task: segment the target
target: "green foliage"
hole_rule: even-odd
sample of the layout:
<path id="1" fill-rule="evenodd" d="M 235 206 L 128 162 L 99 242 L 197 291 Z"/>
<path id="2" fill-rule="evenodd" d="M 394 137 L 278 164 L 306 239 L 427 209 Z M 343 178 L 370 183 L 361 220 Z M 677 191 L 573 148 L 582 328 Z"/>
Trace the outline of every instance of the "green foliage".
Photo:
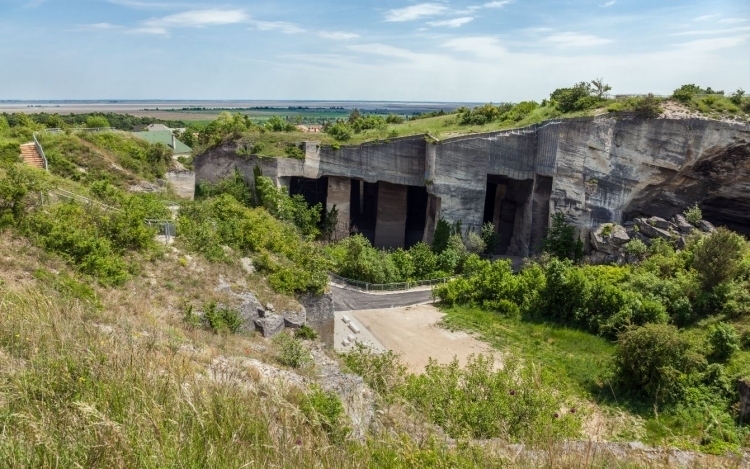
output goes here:
<path id="1" fill-rule="evenodd" d="M 265 128 L 273 132 L 295 131 L 296 126 L 291 123 L 286 121 L 278 116 L 274 115 L 267 120 L 265 124 Z"/>
<path id="2" fill-rule="evenodd" d="M 422 279 L 432 278 L 437 266 L 437 258 L 430 247 L 430 246 L 420 241 L 409 249 L 409 253 L 413 261 L 415 278 Z"/>
<path id="3" fill-rule="evenodd" d="M 681 102 L 686 103 L 690 102 L 694 96 L 699 94 L 712 95 L 712 94 L 723 95 L 723 91 L 715 91 L 710 88 L 703 89 L 698 86 L 694 84 L 686 84 L 677 89 L 673 93 L 672 98 Z"/>
<path id="4" fill-rule="evenodd" d="M 86 127 L 91 128 L 109 128 L 110 124 L 106 118 L 102 116 L 91 116 L 86 119 Z"/>
<path id="5" fill-rule="evenodd" d="M 367 130 L 376 129 L 384 129 L 386 126 L 386 121 L 383 117 L 374 115 L 368 115 L 366 116 L 361 116 L 357 118 L 353 121 L 350 120 L 349 124 L 355 133 L 360 133 Z"/>
<path id="6" fill-rule="evenodd" d="M 496 231 L 494 224 L 491 222 L 487 222 L 482 226 L 481 233 L 481 237 L 485 244 L 486 248 L 484 253 L 491 255 L 495 254 L 500 241 L 499 235 Z"/>
<path id="7" fill-rule="evenodd" d="M 122 256 L 122 250 L 118 250 L 113 239 L 102 234 L 118 232 L 108 229 L 110 218 L 105 214 L 70 203 L 56 205 L 44 212 L 37 212 L 27 217 L 24 222 L 24 227 L 27 234 L 34 242 L 45 249 L 59 255 L 84 273 L 95 276 L 102 284 L 121 285 L 128 277 L 128 267 Z M 143 226 L 143 219 L 137 221 L 138 227 L 130 227 L 137 231 Z"/>
<path id="8" fill-rule="evenodd" d="M 603 95 L 606 91 L 602 92 L 590 83 L 586 82 L 581 82 L 569 88 L 559 88 L 551 93 L 550 98 L 561 112 L 566 113 L 587 110 L 601 105 L 604 100 Z"/>
<path id="9" fill-rule="evenodd" d="M 730 359 L 734 354 L 740 350 L 740 338 L 736 330 L 731 324 L 720 322 L 712 326 L 709 331 L 708 341 L 712 351 L 711 356 L 720 361 L 724 362 Z"/>
<path id="10" fill-rule="evenodd" d="M 742 101 L 745 94 L 745 91 L 741 88 L 740 88 L 735 92 L 733 93 L 730 99 L 733 104 L 738 105 L 738 106 L 742 104 Z M 1 128 L 1 123 L 0 126 Z"/>
<path id="11" fill-rule="evenodd" d="M 404 397 L 433 422 L 439 425 L 453 438 L 465 437 L 482 439 L 497 438 L 510 442 L 540 442 L 555 438 L 575 437 L 579 432 L 581 424 L 578 415 L 560 410 L 567 406 L 558 393 L 553 391 L 552 378 L 532 365 L 520 366 L 519 362 L 507 356 L 501 370 L 494 370 L 494 359 L 480 355 L 468 359 L 464 368 L 460 368 L 457 359 L 447 365 L 440 365 L 431 360 L 422 375 L 409 375 L 402 393 Z"/>
<path id="12" fill-rule="evenodd" d="M 634 328 L 619 335 L 615 358 L 617 376 L 626 387 L 637 391 L 659 403 L 674 401 L 680 398 L 685 390 L 686 382 L 691 374 L 701 371 L 707 366 L 706 360 L 698 351 L 695 345 L 678 332 L 677 327 L 661 324 L 650 324 L 643 327 Z"/>
<path id="13" fill-rule="evenodd" d="M 458 109 L 458 120 L 461 125 L 483 125 L 492 122 L 499 118 L 501 114 L 501 109 L 489 103 L 471 109 L 465 108 Z"/>
<path id="14" fill-rule="evenodd" d="M 632 256 L 638 259 L 642 259 L 646 255 L 648 248 L 644 242 L 637 238 L 632 238 L 623 248 L 624 252 L 628 255 Z"/>
<path id="15" fill-rule="evenodd" d="M 334 138 L 339 141 L 345 141 L 350 140 L 352 135 L 352 131 L 351 127 L 347 124 L 343 122 L 338 122 L 328 127 L 325 131 Z"/>
<path id="16" fill-rule="evenodd" d="M 199 132 L 198 139 L 198 143 L 211 146 L 216 145 L 228 138 L 239 138 L 243 132 L 256 128 L 250 120 L 249 116 L 238 113 L 234 114 L 227 112 L 222 112 L 217 118 Z"/>
<path id="17" fill-rule="evenodd" d="M 99 151 L 103 150 L 111 154 L 122 167 L 146 179 L 160 178 L 172 166 L 172 149 L 162 144 L 152 144 L 127 134 L 112 132 L 81 132 L 77 135 L 49 136 L 42 142 L 50 160 L 50 165 L 56 172 L 58 164 L 68 162 L 87 168 L 99 168 L 96 159 L 102 159 L 99 155 L 94 154 L 84 158 L 83 151 L 92 152 L 87 146 L 81 144 L 80 140 L 92 143 Z M 111 168 L 105 166 L 98 171 L 99 176 L 111 174 Z M 60 175 L 68 177 L 79 172 L 75 170 Z"/>
<path id="18" fill-rule="evenodd" d="M 684 215 L 688 222 L 697 227 L 702 220 L 702 211 L 698 205 L 699 204 L 695 204 L 684 211 Z"/>
<path id="19" fill-rule="evenodd" d="M 312 365 L 312 358 L 308 350 L 298 338 L 286 333 L 282 333 L 273 338 L 273 342 L 277 352 L 276 357 L 277 361 L 283 365 L 298 369 Z"/>
<path id="20" fill-rule="evenodd" d="M 202 253 L 211 260 L 224 260 L 226 255 L 221 246 L 228 246 L 242 253 L 255 254 L 257 268 L 268 275 L 268 280 L 277 291 L 287 293 L 309 291 L 319 293 L 325 290 L 329 262 L 324 258 L 318 245 L 300 239 L 297 229 L 292 224 L 279 221 L 262 208 L 248 208 L 228 194 L 222 194 L 214 198 L 182 204 L 178 221 L 178 234 L 189 249 Z"/>
<path id="21" fill-rule="evenodd" d="M 363 377 L 365 383 L 387 401 L 392 401 L 394 397 L 399 395 L 406 381 L 408 370 L 399 360 L 399 355 L 390 350 L 384 353 L 375 353 L 368 347 L 356 342 L 354 348 L 342 356 L 344 362 L 351 371 Z"/>
<path id="22" fill-rule="evenodd" d="M 653 119 L 659 117 L 663 111 L 659 104 L 659 100 L 650 92 L 647 96 L 639 98 L 635 104 L 633 110 L 640 116 L 649 119 Z"/>
<path id="23" fill-rule="evenodd" d="M 724 228 L 719 228 L 715 233 L 700 240 L 694 249 L 692 266 L 696 269 L 705 288 L 710 289 L 724 282 L 730 281 L 738 274 L 742 258 L 746 248 L 746 244 L 742 236 Z"/>
<path id="24" fill-rule="evenodd" d="M 315 340 L 318 336 L 316 331 L 310 327 L 306 325 L 302 325 L 301 327 L 295 330 L 294 334 L 295 338 L 305 340 Z"/>
<path id="25" fill-rule="evenodd" d="M 451 234 L 451 229 L 450 225 L 447 221 L 442 218 L 440 218 L 437 223 L 433 237 L 432 249 L 436 254 L 440 254 L 447 246 L 448 240 Z"/>
<path id="26" fill-rule="evenodd" d="M 306 238 L 313 239 L 320 235 L 319 227 L 322 207 L 319 203 L 310 208 L 302 195 L 298 194 L 289 196 L 286 188 L 282 187 L 276 188 L 270 178 L 255 174 L 255 191 L 261 206 L 277 219 L 294 224 Z"/>
<path id="27" fill-rule="evenodd" d="M 336 393 L 322 390 L 319 386 L 314 386 L 308 392 L 302 402 L 300 407 L 302 411 L 313 424 L 323 429 L 324 431 L 334 443 L 343 443 L 349 430 L 345 425 L 346 418 L 343 405 L 338 397 Z"/>
<path id="28" fill-rule="evenodd" d="M 389 114 L 386 118 L 386 123 L 391 124 L 401 124 L 404 122 L 404 118 L 401 116 L 394 114 Z"/>
<path id="29" fill-rule="evenodd" d="M 20 222 L 28 212 L 38 201 L 38 192 L 47 188 L 46 179 L 42 173 L 21 164 L 14 164 L 8 168 L 5 175 L 0 174 L 0 228 Z"/>
<path id="30" fill-rule="evenodd" d="M 570 259 L 579 262 L 583 256 L 583 242 L 576 236 L 574 227 L 566 221 L 564 214 L 558 212 L 552 216 L 552 225 L 546 238 L 543 243 L 543 250 L 551 255 L 560 259 Z"/>
<path id="31" fill-rule="evenodd" d="M 301 159 L 305 159 L 305 154 L 303 150 L 299 146 L 294 144 L 289 144 L 285 149 L 285 155 L 290 158 Z"/>
<path id="32" fill-rule="evenodd" d="M 215 184 L 204 182 L 199 183 L 196 187 L 195 196 L 196 199 L 203 199 L 217 196 L 221 194 L 229 194 L 237 200 L 247 206 L 254 206 L 254 196 L 251 188 L 246 182 L 242 174 L 239 170 L 235 170 L 231 175 Z"/>
<path id="33" fill-rule="evenodd" d="M 237 311 L 223 306 L 218 306 L 214 301 L 205 305 L 202 318 L 203 323 L 211 330 L 217 333 L 236 333 L 242 325 L 242 321 Z"/>

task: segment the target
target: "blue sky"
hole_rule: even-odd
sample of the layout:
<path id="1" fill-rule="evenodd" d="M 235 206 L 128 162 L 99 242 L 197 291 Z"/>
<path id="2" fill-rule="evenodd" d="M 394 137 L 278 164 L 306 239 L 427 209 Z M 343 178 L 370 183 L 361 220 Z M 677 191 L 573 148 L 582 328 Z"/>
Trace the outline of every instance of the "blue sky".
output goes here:
<path id="1" fill-rule="evenodd" d="M 544 98 L 555 88 L 602 76 L 617 93 L 669 93 L 682 83 L 693 83 L 729 91 L 750 86 L 750 2 L 746 0 L 677 1 L 669 0 L 461 0 L 239 1 L 216 2 L 185 0 L 0 0 L 0 99 L 310 99 L 497 102 Z"/>

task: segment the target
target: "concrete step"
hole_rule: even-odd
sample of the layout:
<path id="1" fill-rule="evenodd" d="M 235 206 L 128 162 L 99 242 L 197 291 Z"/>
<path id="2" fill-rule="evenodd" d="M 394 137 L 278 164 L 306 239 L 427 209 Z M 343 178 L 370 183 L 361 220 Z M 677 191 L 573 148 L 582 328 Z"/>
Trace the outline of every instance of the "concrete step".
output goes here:
<path id="1" fill-rule="evenodd" d="M 44 161 L 38 151 L 34 142 L 20 145 L 21 156 L 25 163 L 31 166 L 36 167 L 42 169 L 44 168 Z"/>

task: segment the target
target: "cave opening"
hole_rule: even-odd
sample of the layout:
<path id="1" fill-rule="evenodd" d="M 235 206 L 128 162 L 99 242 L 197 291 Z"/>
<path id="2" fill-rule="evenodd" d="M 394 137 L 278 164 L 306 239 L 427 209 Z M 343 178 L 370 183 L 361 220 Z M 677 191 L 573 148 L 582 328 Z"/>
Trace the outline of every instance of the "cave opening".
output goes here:
<path id="1" fill-rule="evenodd" d="M 516 254 L 512 248 L 514 236 L 518 236 L 519 231 L 527 232 L 530 227 L 524 226 L 531 223 L 530 216 L 526 216 L 526 208 L 530 204 L 533 187 L 533 180 L 518 180 L 499 175 L 488 175 L 483 219 L 484 223 L 490 222 L 495 226 L 495 231 L 499 236 L 499 242 L 494 254 L 504 255 L 509 254 Z M 524 240 L 527 249 L 530 240 Z"/>
<path id="2" fill-rule="evenodd" d="M 290 195 L 302 195 L 307 203 L 311 206 L 321 203 L 321 220 L 325 215 L 328 190 L 328 178 L 326 177 L 315 179 L 300 177 L 291 177 L 289 185 L 289 191 Z"/>
<path id="3" fill-rule="evenodd" d="M 375 232 L 377 221 L 378 195 L 378 183 L 369 183 L 362 180 L 352 179 L 351 183 L 350 202 L 350 217 L 352 230 L 361 234 L 365 237 L 373 244 L 375 243 Z"/>

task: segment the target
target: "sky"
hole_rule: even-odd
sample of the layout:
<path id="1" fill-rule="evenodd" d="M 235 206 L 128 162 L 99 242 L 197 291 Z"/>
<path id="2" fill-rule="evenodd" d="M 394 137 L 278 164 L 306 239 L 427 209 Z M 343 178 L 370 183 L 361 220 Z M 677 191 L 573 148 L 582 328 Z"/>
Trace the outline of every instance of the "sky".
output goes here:
<path id="1" fill-rule="evenodd" d="M 553 89 L 601 77 L 619 94 L 642 93 L 668 94 L 685 82 L 730 92 L 742 87 L 750 89 L 750 1 L 746 0 L 415 0 L 279 0 L 275 1 L 129 0 L 0 0 L 0 99 L 232 99 L 367 100 L 459 102 L 511 102 L 545 99 Z"/>

